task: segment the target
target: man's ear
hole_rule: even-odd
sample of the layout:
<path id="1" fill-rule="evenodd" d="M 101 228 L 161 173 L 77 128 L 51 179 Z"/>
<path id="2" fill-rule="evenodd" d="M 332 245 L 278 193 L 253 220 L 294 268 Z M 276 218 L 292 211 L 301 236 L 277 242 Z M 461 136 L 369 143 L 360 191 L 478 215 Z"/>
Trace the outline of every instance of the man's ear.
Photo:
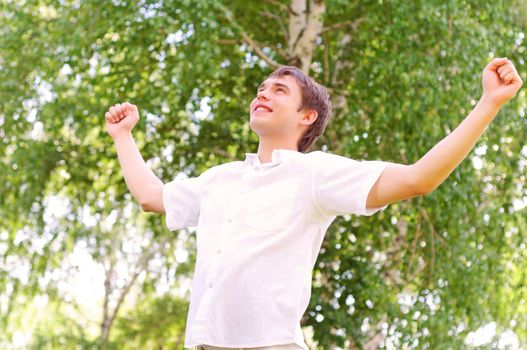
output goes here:
<path id="1" fill-rule="evenodd" d="M 313 109 L 308 109 L 304 114 L 300 122 L 304 125 L 309 125 L 313 124 L 316 120 L 318 116 L 318 115 L 317 111 Z"/>

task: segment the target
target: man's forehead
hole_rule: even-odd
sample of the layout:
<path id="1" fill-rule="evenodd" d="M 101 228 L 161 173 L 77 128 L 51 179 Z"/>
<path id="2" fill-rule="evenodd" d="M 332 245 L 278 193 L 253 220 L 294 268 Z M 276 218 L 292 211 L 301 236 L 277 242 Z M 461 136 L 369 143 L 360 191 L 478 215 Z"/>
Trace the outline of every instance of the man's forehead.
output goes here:
<path id="1" fill-rule="evenodd" d="M 285 75 L 287 76 L 272 77 L 267 79 L 259 85 L 258 89 L 259 89 L 264 86 L 276 84 L 274 85 L 284 85 L 290 89 L 291 90 L 293 90 L 297 88 L 297 84 L 295 79 L 293 77 L 289 76 Z"/>

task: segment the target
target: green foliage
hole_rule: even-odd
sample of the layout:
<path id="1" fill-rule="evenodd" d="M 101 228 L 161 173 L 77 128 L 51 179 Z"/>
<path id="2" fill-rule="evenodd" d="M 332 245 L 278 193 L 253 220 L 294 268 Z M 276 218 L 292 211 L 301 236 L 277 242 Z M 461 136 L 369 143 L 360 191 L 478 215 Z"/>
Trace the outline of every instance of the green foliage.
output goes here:
<path id="1" fill-rule="evenodd" d="M 188 301 L 178 299 L 171 295 L 167 295 L 157 298 L 151 298 L 138 302 L 139 307 L 117 320 L 114 342 L 118 344 L 123 344 L 120 349 L 159 349 L 163 348 L 176 349 L 183 349 L 185 330 L 186 317 L 188 310 Z"/>
<path id="2" fill-rule="evenodd" d="M 139 106 L 141 118 L 133 133 L 144 158 L 165 183 L 182 171 L 192 177 L 215 165 L 241 158 L 256 149 L 258 139 L 248 126 L 248 106 L 258 85 L 271 71 L 242 40 L 243 31 L 263 46 L 274 62 L 289 63 L 285 55 L 288 14 L 277 2 L 224 1 L 232 16 L 218 10 L 213 1 L 66 1 L 60 2 L 42 1 L 3 2 L 0 50 L 0 158 L 3 170 L 0 174 L 0 295 L 10 303 L 0 302 L 4 338 L 12 335 L 9 320 L 16 316 L 17 296 L 48 292 L 54 299 L 57 281 L 43 282 L 44 275 L 59 268 L 81 243 L 97 263 L 108 264 L 113 259 L 123 259 L 135 266 L 123 250 L 130 235 L 144 237 L 145 257 L 159 260 L 163 269 L 146 268 L 139 280 L 143 302 L 119 315 L 106 346 L 153 348 L 162 337 L 164 346 L 176 346 L 186 320 L 185 304 L 177 299 L 152 297 L 161 274 L 177 279 L 191 276 L 195 257 L 193 234 L 185 245 L 191 256 L 182 264 L 174 258 L 177 237 L 168 232 L 161 217 L 141 212 L 126 188 L 111 139 L 104 130 L 104 112 L 114 103 L 127 100 Z M 526 197 L 526 98 L 523 90 L 499 114 L 470 155 L 432 195 L 395 204 L 370 218 L 341 217 L 330 226 L 315 268 L 311 303 L 301 323 L 312 328 L 320 350 L 351 342 L 362 348 L 383 323 L 396 348 L 461 349 L 468 333 L 493 320 L 500 330 L 513 329 L 524 345 L 527 341 L 526 296 L 526 208 L 516 210 L 512 203 Z M 333 97 L 345 97 L 316 147 L 355 159 L 379 159 L 401 163 L 414 163 L 461 122 L 481 95 L 481 71 L 493 56 L 507 56 L 524 74 L 526 4 L 513 1 L 326 1 L 325 30 L 314 53 L 311 75 L 332 89 Z M 101 345 L 77 328 L 64 328 L 60 314 L 51 314 L 51 323 L 34 334 L 35 348 L 87 348 Z M 64 213 L 49 214 L 51 196 L 62 198 Z M 205 100 L 211 108 L 211 116 L 203 118 L 199 112 Z M 116 219 L 110 229 L 101 223 L 114 215 Z M 481 169 L 472 165 L 474 155 L 483 160 Z M 87 212 L 96 219 L 96 225 L 86 225 Z M 16 271 L 27 266 L 27 278 Z M 49 332 L 65 342 L 44 337 Z"/>

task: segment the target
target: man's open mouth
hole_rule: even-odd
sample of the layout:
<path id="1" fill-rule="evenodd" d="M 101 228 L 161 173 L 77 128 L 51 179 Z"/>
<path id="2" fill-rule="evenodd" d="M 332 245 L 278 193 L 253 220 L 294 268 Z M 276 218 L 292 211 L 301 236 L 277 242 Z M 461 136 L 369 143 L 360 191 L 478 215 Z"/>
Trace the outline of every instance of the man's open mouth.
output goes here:
<path id="1" fill-rule="evenodd" d="M 268 112 L 272 112 L 272 109 L 262 104 L 257 104 L 254 109 L 254 112 L 264 112 L 264 113 Z"/>

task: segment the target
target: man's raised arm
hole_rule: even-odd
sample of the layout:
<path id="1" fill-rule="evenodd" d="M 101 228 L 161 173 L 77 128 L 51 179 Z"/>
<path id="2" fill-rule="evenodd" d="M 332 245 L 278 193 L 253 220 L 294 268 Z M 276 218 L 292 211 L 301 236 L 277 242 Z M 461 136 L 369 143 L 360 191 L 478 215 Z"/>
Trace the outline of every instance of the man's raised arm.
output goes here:
<path id="1" fill-rule="evenodd" d="M 127 186 L 134 197 L 144 211 L 149 211 L 163 213 L 165 212 L 162 199 L 162 191 L 163 183 L 152 171 L 146 164 L 140 153 L 131 133 L 132 129 L 139 120 L 139 115 L 137 107 L 129 103 L 123 103 L 110 107 L 109 111 L 105 114 L 107 131 L 114 141 L 116 147 L 119 160 Z"/>
<path id="2" fill-rule="evenodd" d="M 468 154 L 487 127 L 497 114 L 500 108 L 515 95 L 523 83 L 512 62 L 504 58 L 495 58 L 484 69 L 482 78 L 483 94 L 475 107 L 457 128 L 437 144 L 418 161 L 412 165 L 392 164 L 388 165 L 370 191 L 367 202 L 367 207 L 378 207 L 415 196 L 428 194 L 440 185 Z"/>

